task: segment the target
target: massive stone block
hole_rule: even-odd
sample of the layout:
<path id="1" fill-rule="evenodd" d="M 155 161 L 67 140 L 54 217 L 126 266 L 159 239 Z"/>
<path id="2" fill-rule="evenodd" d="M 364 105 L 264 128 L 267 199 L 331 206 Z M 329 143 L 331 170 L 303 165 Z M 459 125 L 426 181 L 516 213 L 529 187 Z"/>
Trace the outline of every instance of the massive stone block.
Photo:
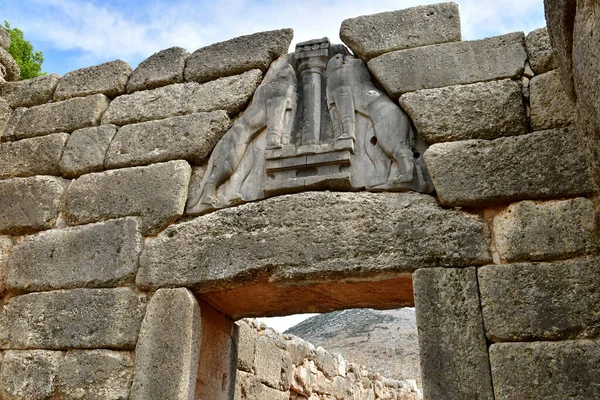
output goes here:
<path id="1" fill-rule="evenodd" d="M 20 235 L 50 228 L 54 226 L 58 215 L 58 210 L 67 181 L 60 178 L 44 176 L 37 176 L 28 178 L 16 178 L 0 181 L 0 234 L 7 234 Z"/>
<path id="2" fill-rule="evenodd" d="M 290 394 L 289 390 L 284 392 L 274 389 L 262 384 L 260 380 L 254 375 L 242 371 L 238 371 L 236 381 L 236 391 L 234 396 L 234 400 L 250 400 L 254 399 L 271 400 L 287 400 L 290 398 Z"/>
<path id="3" fill-rule="evenodd" d="M 114 289 L 85 289 L 65 290 L 27 294 L 11 298 L 0 315 L 0 347 L 10 349 L 93 349 L 97 348 L 130 350 L 135 348 L 140 327 L 145 312 L 147 299 L 145 295 L 139 294 L 128 288 L 118 288 Z"/>
<path id="4" fill-rule="evenodd" d="M 552 340 L 597 337 L 600 332 L 600 325 L 596 311 L 600 304 L 600 278 L 598 274 L 598 264 L 600 260 L 596 257 L 587 257 L 574 260 L 537 264 L 525 263 L 487 266 L 479 269 L 479 281 L 485 326 L 488 339 L 495 342 L 506 341 Z"/>
<path id="5" fill-rule="evenodd" d="M 4 27 L 0 27 L 0 47 L 1 47 L 7 50 L 9 49 L 11 42 L 10 34 L 8 33 Z"/>
<path id="6" fill-rule="evenodd" d="M 193 294 L 186 289 L 161 289 L 156 292 L 149 303 L 147 313 L 144 318 L 136 351 L 135 372 L 131 396 L 131 400 L 160 400 L 164 399 L 183 400 L 193 399 L 197 373 L 200 348 L 201 327 L 200 322 L 200 308 Z"/>
<path id="7" fill-rule="evenodd" d="M 10 111 L 10 116 L 7 121 L 5 115 L 4 111 L 9 112 L 7 111 L 11 109 L 5 101 L 0 101 L 0 124 L 2 124 L 5 119 L 6 123 L 4 123 L 3 130 L 0 136 L 0 142 L 12 141 L 16 140 L 15 135 L 15 131 L 22 116 L 28 109 L 23 107 L 18 108 L 13 111 Z"/>
<path id="8" fill-rule="evenodd" d="M 490 348 L 490 359 L 496 399 L 510 399 L 514 398 L 533 399 L 563 399 L 584 400 L 600 398 L 600 348 L 595 340 L 577 340 L 573 341 L 518 343 L 505 343 L 493 344 Z"/>
<path id="9" fill-rule="evenodd" d="M 527 56 L 524 46 L 524 36 L 522 32 L 508 34 L 481 40 L 441 44 L 391 52 L 370 60 L 368 64 L 369 68 L 379 82 L 392 98 L 397 98 L 404 93 L 424 89 L 441 87 L 507 78 L 517 79 L 522 74 Z"/>
<path id="10" fill-rule="evenodd" d="M 49 399 L 54 396 L 57 386 L 57 376 L 58 368 L 64 355 L 58 351 L 31 350 L 29 351 L 7 351 L 4 358 L 0 372 L 0 397 L 4 400 Z"/>
<path id="11" fill-rule="evenodd" d="M 479 206 L 516 201 L 526 199 L 575 196 L 596 192 L 584 154 L 578 143 L 574 129 L 564 128 L 508 138 L 502 138 L 491 141 L 475 140 L 435 144 L 425 153 L 425 160 L 433 183 L 442 204 L 452 206 Z"/>
<path id="12" fill-rule="evenodd" d="M 10 252 L 13 246 L 13 239 L 8 236 L 0 236 L 0 299 L 3 295 L 5 290 L 6 268 L 8 261 Z"/>
<path id="13" fill-rule="evenodd" d="M 257 338 L 254 363 L 256 377 L 264 384 L 275 389 L 285 391 L 289 389 L 293 373 L 292 361 L 289 353 L 278 347 L 276 339 L 264 335 Z"/>
<path id="14" fill-rule="evenodd" d="M 2 140 L 5 135 L 4 132 L 6 128 L 10 121 L 13 111 L 7 102 L 0 97 L 0 142 L 4 141 L 6 140 Z"/>
<path id="15" fill-rule="evenodd" d="M 489 368 L 488 352 L 483 327 L 475 268 L 456 269 L 452 268 L 418 269 L 413 275 L 417 325 L 419 333 L 419 346 L 424 394 L 425 400 L 452 399 L 494 399 Z"/>
<path id="16" fill-rule="evenodd" d="M 207 158 L 213 148 L 231 125 L 230 121 L 225 111 L 221 110 L 208 113 L 196 113 L 185 116 L 173 117 L 162 120 L 145 122 L 121 127 L 107 150 L 105 164 L 107 168 L 141 165 L 178 159 L 185 159 L 194 164 L 202 164 Z"/>
<path id="17" fill-rule="evenodd" d="M 104 164 L 106 153 L 111 142 L 117 131 L 117 127 L 113 125 L 103 125 L 98 127 L 85 128 L 74 131 L 69 137 L 59 164 L 61 172 L 65 177 L 74 178 L 86 173 L 104 171 Z"/>
<path id="18" fill-rule="evenodd" d="M 208 112 L 222 109 L 233 115 L 240 111 L 250 99 L 258 86 L 262 77 L 261 70 L 252 70 L 239 75 L 219 79 L 201 85 L 195 82 L 176 84 L 148 91 L 142 91 L 127 95 L 120 96 L 113 101 L 102 119 L 103 124 L 123 125 L 159 119 L 198 112 Z"/>
<path id="19" fill-rule="evenodd" d="M 264 72 L 274 60 L 287 52 L 293 37 L 293 29 L 278 30 L 256 33 L 213 44 L 196 50 L 187 61 L 184 74 L 187 81 L 207 82 L 219 78 L 239 74 L 254 69 L 259 69 Z"/>
<path id="20" fill-rule="evenodd" d="M 237 326 L 232 319 L 213 308 L 206 303 L 200 301 L 201 325 L 201 340 L 197 379 L 195 394 L 195 399 L 232 399 L 235 390 L 236 366 L 238 331 Z"/>
<path id="21" fill-rule="evenodd" d="M 250 327 L 246 320 L 240 320 L 235 323 L 238 327 L 237 358 L 237 369 L 247 372 L 252 373 L 253 370 L 255 357 L 257 336 L 255 330 Z"/>
<path id="22" fill-rule="evenodd" d="M 11 82 L 14 81 L 18 81 L 20 78 L 20 69 L 18 65 L 12 56 L 8 51 L 1 47 L 0 48 L 0 65 L 4 66 L 3 70 L 4 74 L 3 76 L 4 80 Z"/>
<path id="23" fill-rule="evenodd" d="M 409 115 L 421 136 L 429 143 L 474 139 L 494 139 L 499 137 L 523 134 L 527 132 L 527 120 L 520 87 L 517 83 L 508 79 L 498 81 L 487 82 L 433 89 L 426 89 L 404 94 L 400 98 L 400 104 Z"/>
<path id="24" fill-rule="evenodd" d="M 54 99 L 59 101 L 68 99 L 74 97 L 82 97 L 100 93 L 113 98 L 125 92 L 126 85 L 132 70 L 130 66 L 125 62 L 121 60 L 116 60 L 91 67 L 83 68 L 70 72 L 63 76 L 60 80 L 54 94 Z"/>
<path id="25" fill-rule="evenodd" d="M 101 117 L 108 106 L 109 100 L 104 94 L 98 94 L 82 98 L 76 98 L 60 102 L 45 104 L 33 107 L 26 110 L 20 119 L 14 133 L 15 139 L 21 139 L 30 137 L 41 136 L 52 133 L 61 132 L 70 132 L 82 128 L 99 125 Z"/>
<path id="26" fill-rule="evenodd" d="M 7 287 L 17 291 L 35 291 L 65 289 L 84 287 L 112 287 L 129 285 L 133 283 L 138 266 L 138 260 L 143 244 L 143 239 L 140 233 L 141 220 L 135 216 L 126 218 L 70 228 L 51 230 L 27 237 L 14 248 L 7 269 Z"/>
<path id="27" fill-rule="evenodd" d="M 557 67 L 550 41 L 547 28 L 543 27 L 530 32 L 526 37 L 526 48 L 530 65 L 535 74 L 542 74 L 556 68 Z"/>
<path id="28" fill-rule="evenodd" d="M 573 31 L 575 22 L 576 6 L 577 0 L 544 0 L 546 21 L 548 32 L 554 55 L 556 64 L 561 74 L 561 80 L 568 94 L 574 99 L 575 97 L 575 88 L 573 80 L 573 59 L 572 55 L 573 49 Z"/>
<path id="29" fill-rule="evenodd" d="M 175 83 L 179 83 L 183 82 L 183 74 L 186 61 L 190 54 L 184 49 L 180 47 L 171 47 L 171 48 L 163 50 L 154 54 L 139 64 L 139 65 L 132 73 L 127 83 L 127 93 L 132 93 L 139 90 L 146 90 L 160 87 Z"/>
<path id="30" fill-rule="evenodd" d="M 449 2 L 410 8 L 402 10 L 387 12 L 348 19 L 342 22 L 340 30 L 340 38 L 352 51 L 356 55 L 366 61 L 372 58 L 392 51 L 461 40 L 460 17 L 457 3 Z"/>
<path id="31" fill-rule="evenodd" d="M 254 279 L 259 273 L 271 272 L 270 281 L 285 284 L 332 281 L 352 276 L 375 277 L 399 271 L 410 271 L 419 267 L 455 265 L 481 265 L 490 261 L 486 226 L 478 217 L 460 212 L 441 209 L 432 197 L 415 193 L 397 194 L 306 192 L 300 194 L 283 196 L 218 211 L 169 228 L 156 238 L 148 241 L 141 257 L 141 267 L 136 280 L 139 285 L 146 288 L 165 286 L 188 286 L 201 291 L 219 288 L 236 287 Z"/>
<path id="32" fill-rule="evenodd" d="M 595 182 L 600 182 L 600 106 L 598 100 L 600 96 L 600 82 L 597 72 L 600 68 L 600 48 L 597 44 L 600 40 L 598 27 L 600 23 L 600 3 L 587 1 L 578 1 L 573 33 L 573 69 L 572 74 L 577 96 L 578 125 L 582 138 L 582 147 L 587 149 L 588 157 L 593 166 Z"/>
<path id="33" fill-rule="evenodd" d="M 142 231 L 144 235 L 157 233 L 183 214 L 191 172 L 191 168 L 186 161 L 172 161 L 166 163 L 156 164 L 145 167 L 139 167 L 115 170 L 85 175 L 73 181 L 67 193 L 65 201 L 65 218 L 68 223 L 75 225 L 134 215 L 142 216 Z"/>
<path id="34" fill-rule="evenodd" d="M 67 133 L 58 133 L 50 135 L 22 140 L 14 142 L 0 143 L 0 179 L 16 177 L 26 177 L 38 175 L 60 175 L 59 164 L 65 145 L 69 136 Z"/>
<path id="35" fill-rule="evenodd" d="M 505 210 L 494 217 L 493 228 L 495 244 L 501 258 L 508 261 L 539 261 L 557 258 L 567 258 L 597 251 L 599 242 L 595 205 L 589 200 L 582 198 L 576 199 L 542 203 L 527 201 L 512 204 Z"/>
<path id="36" fill-rule="evenodd" d="M 60 78 L 59 74 L 51 74 L 25 80 L 14 82 L 4 82 L 0 83 L 0 97 L 7 101 L 12 108 L 23 107 L 30 107 L 43 104 L 53 99 L 54 92 Z"/>
<path id="37" fill-rule="evenodd" d="M 123 400 L 129 398 L 131 384 L 133 379 L 133 354 L 128 352 L 120 352 L 108 350 L 92 350 L 88 351 L 74 350 L 67 352 L 58 370 L 58 386 L 61 399 L 68 400 Z"/>
<path id="38" fill-rule="evenodd" d="M 544 74 L 533 77 L 530 83 L 531 126 L 534 131 L 540 130 L 558 128 L 570 125 L 574 123 L 576 119 L 576 115 L 575 102 L 568 96 L 560 80 L 558 71 L 551 71 Z"/>

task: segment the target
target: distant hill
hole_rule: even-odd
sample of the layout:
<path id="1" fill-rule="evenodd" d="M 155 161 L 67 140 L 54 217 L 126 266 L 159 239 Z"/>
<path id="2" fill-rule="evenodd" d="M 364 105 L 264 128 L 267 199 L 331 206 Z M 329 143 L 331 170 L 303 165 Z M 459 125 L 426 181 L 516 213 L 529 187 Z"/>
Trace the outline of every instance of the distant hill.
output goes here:
<path id="1" fill-rule="evenodd" d="M 415 318 L 415 311 L 412 307 L 394 310 L 352 309 L 323 314 L 308 319 L 289 329 L 285 332 L 298 336 L 312 343 L 316 346 L 321 346 L 330 352 L 336 352 L 342 355 L 346 360 L 367 366 L 368 368 L 387 377 L 397 379 L 415 379 L 421 388 L 421 377 L 419 359 L 418 337 Z"/>

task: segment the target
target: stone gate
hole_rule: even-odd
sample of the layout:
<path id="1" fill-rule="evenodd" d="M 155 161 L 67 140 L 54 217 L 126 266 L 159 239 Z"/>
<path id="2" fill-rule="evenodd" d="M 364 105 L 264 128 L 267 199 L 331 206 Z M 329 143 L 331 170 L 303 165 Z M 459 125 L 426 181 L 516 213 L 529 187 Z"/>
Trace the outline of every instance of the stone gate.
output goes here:
<path id="1" fill-rule="evenodd" d="M 599 239 L 597 211 L 598 64 L 598 6 L 593 2 L 547 2 L 548 29 L 462 42 L 457 4 L 444 3 L 349 19 L 341 25 L 340 36 L 347 47 L 322 38 L 300 43 L 288 54 L 293 34 L 289 29 L 254 34 L 207 46 L 189 54 L 181 47 L 162 50 L 133 69 L 120 60 L 67 73 L 0 85 L 0 399 L 289 399 L 290 391 L 269 376 L 291 379 L 275 355 L 264 370 L 238 370 L 255 348 L 238 341 L 240 318 L 367 307 L 380 309 L 416 306 L 425 399 L 600 399 Z"/>

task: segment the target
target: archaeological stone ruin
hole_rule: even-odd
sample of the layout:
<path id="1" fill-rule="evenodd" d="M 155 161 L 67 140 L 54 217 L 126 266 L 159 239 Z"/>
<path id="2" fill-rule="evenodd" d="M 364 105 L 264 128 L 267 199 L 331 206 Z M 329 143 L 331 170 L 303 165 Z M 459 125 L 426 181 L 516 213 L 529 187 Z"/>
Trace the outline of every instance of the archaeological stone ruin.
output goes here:
<path id="1" fill-rule="evenodd" d="M 18 67 L 6 50 L 11 40 L 0 30 L 0 399 L 264 400 L 371 399 L 572 399 L 600 399 L 600 239 L 597 196 L 600 175 L 600 3 L 588 0 L 545 0 L 547 28 L 462 42 L 458 5 L 442 3 L 348 19 L 339 28 L 343 45 L 322 37 L 294 44 L 292 29 L 257 33 L 206 46 L 191 53 L 176 47 L 160 51 L 133 69 L 122 60 L 18 82 Z M 377 375 L 352 362 L 290 335 L 282 335 L 247 318 L 359 308 L 390 309 L 416 307 L 423 387 Z"/>

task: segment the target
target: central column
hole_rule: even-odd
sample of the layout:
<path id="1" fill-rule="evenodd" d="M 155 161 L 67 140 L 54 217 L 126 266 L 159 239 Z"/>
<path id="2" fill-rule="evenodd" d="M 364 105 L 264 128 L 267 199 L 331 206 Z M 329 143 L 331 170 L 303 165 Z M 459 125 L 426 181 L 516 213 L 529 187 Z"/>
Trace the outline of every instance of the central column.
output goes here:
<path id="1" fill-rule="evenodd" d="M 320 140 L 322 108 L 323 88 L 323 82 L 328 60 L 330 43 L 326 37 L 297 44 L 295 52 L 298 71 L 301 83 L 302 97 L 302 144 L 317 144 Z"/>

